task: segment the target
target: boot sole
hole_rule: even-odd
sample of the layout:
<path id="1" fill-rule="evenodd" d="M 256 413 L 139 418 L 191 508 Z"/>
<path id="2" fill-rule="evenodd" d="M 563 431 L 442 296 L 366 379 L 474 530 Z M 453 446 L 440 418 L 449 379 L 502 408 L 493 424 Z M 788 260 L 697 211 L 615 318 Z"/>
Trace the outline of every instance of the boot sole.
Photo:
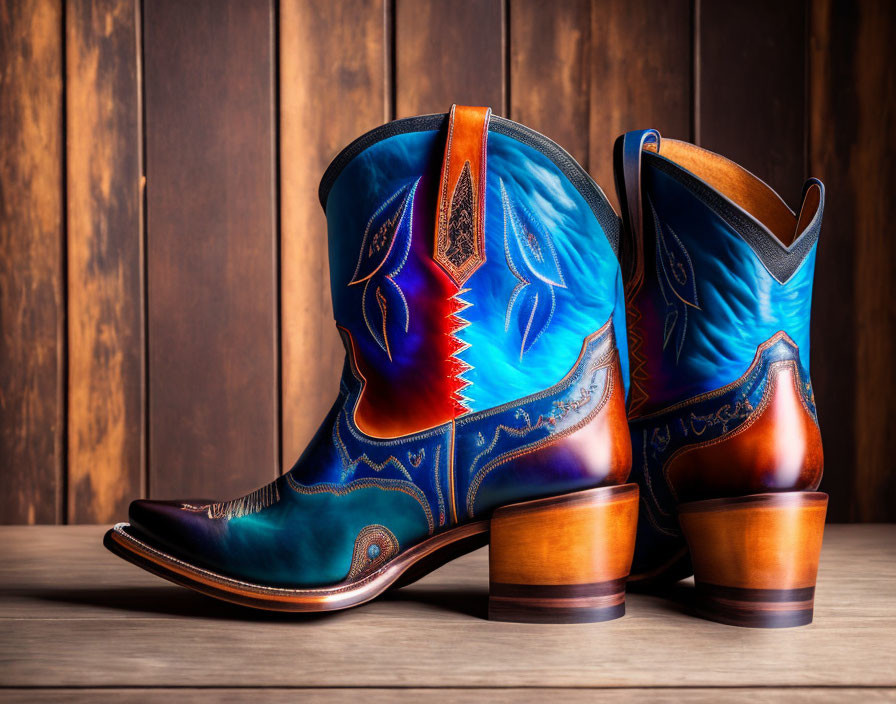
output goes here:
<path id="1" fill-rule="evenodd" d="M 149 544 L 138 537 L 128 523 L 118 523 L 104 535 L 104 546 L 118 556 L 160 577 L 215 598 L 258 609 L 294 612 L 314 612 L 338 610 L 362 604 L 375 598 L 394 586 L 410 584 L 448 561 L 486 545 L 488 541 L 489 520 L 463 525 L 427 539 L 405 551 L 375 572 L 354 582 L 344 582 L 328 587 L 295 589 L 267 586 L 238 580 L 192 565 Z"/>
<path id="2" fill-rule="evenodd" d="M 269 586 L 237 580 L 191 564 L 147 543 L 128 523 L 119 523 L 105 533 L 104 546 L 116 555 L 160 577 L 212 597 L 252 608 L 291 612 L 320 612 L 344 609 L 368 602 L 390 589 L 404 587 L 458 557 L 493 542 L 490 552 L 490 618 L 500 620 L 550 622 L 591 622 L 613 619 L 624 614 L 625 577 L 630 569 L 637 513 L 638 491 L 634 484 L 594 489 L 497 508 L 491 519 L 476 521 L 452 528 L 410 547 L 371 574 L 327 587 L 297 589 Z M 564 583 L 556 583 L 555 576 L 564 576 Z M 544 559 L 531 560 L 538 554 Z"/>

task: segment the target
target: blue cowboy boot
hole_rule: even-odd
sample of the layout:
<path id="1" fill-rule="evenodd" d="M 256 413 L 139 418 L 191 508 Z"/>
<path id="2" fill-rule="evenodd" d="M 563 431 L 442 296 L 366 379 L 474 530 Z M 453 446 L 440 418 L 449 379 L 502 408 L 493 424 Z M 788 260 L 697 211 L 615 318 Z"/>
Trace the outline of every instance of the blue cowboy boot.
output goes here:
<path id="1" fill-rule="evenodd" d="M 624 402 L 627 368 L 622 280 L 616 255 L 620 222 L 600 190 L 570 155 L 540 134 L 480 108 L 455 107 L 450 113 L 394 121 L 359 138 L 337 157 L 324 175 L 319 194 L 328 219 L 332 304 L 347 354 L 338 397 L 312 442 L 289 472 L 246 497 L 228 501 L 135 501 L 128 522 L 108 532 L 105 544 L 119 555 L 159 575 L 212 596 L 259 608 L 301 611 L 333 610 L 359 604 L 415 579 L 462 553 L 491 541 L 490 616 L 499 619 L 555 622 L 604 620 L 621 616 L 636 527 L 637 486 L 624 484 L 632 463 Z"/>
<path id="2" fill-rule="evenodd" d="M 631 382 L 628 409 L 633 450 L 633 473 L 641 489 L 641 507 L 631 583 L 670 582 L 695 573 L 699 613 L 709 618 L 736 625 L 766 627 L 801 625 L 812 621 L 815 579 L 828 497 L 815 491 L 822 477 L 823 457 L 809 372 L 809 318 L 814 265 L 824 199 L 823 185 L 813 178 L 805 184 L 800 214 L 794 214 L 766 184 L 734 163 L 691 144 L 662 138 L 655 130 L 628 133 L 616 141 L 615 156 L 616 179 L 624 214 L 624 235 L 621 248 L 627 303 Z"/>

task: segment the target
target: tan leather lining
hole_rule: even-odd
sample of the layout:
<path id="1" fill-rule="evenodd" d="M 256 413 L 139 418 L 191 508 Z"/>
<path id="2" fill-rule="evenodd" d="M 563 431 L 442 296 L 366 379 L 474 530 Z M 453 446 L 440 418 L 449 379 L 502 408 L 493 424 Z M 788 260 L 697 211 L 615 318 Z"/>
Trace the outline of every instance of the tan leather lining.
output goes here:
<path id="1" fill-rule="evenodd" d="M 790 245 L 812 220 L 820 202 L 820 191 L 816 185 L 808 189 L 799 221 L 777 193 L 755 176 L 733 162 L 721 156 L 691 144 L 671 139 L 663 139 L 660 148 L 661 155 L 689 171 L 739 206 L 762 224 L 786 246 Z"/>

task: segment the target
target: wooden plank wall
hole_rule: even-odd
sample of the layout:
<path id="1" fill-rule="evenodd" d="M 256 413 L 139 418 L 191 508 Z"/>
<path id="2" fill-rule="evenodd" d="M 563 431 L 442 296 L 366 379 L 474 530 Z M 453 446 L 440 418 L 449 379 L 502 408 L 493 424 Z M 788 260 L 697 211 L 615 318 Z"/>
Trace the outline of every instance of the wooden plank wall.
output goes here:
<path id="1" fill-rule="evenodd" d="M 742 162 L 794 203 L 808 174 L 826 180 L 829 201 L 818 257 L 813 326 L 813 374 L 824 437 L 832 520 L 896 520 L 896 486 L 886 443 L 896 388 L 896 311 L 893 271 L 896 238 L 888 208 L 896 187 L 896 78 L 886 62 L 896 8 L 889 0 L 764 0 L 747 4 L 690 0 L 237 0 L 25 0 L 0 6 L 0 523 L 109 522 L 123 517 L 130 498 L 238 495 L 290 468 L 335 395 L 342 354 L 329 301 L 325 222 L 316 199 L 317 181 L 331 158 L 355 136 L 391 118 L 446 110 L 452 102 L 486 105 L 557 140 L 592 173 L 615 203 L 610 157 L 614 137 L 626 129 L 653 126 L 670 136 L 692 140 Z"/>

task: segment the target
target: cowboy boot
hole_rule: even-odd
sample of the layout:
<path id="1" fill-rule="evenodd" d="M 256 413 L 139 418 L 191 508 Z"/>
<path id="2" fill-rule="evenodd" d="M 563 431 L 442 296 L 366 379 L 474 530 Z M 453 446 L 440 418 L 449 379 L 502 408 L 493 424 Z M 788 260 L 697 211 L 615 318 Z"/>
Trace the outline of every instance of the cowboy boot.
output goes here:
<path id="1" fill-rule="evenodd" d="M 622 615 L 636 527 L 637 486 L 624 483 L 630 471 L 631 452 L 625 414 L 626 352 L 621 276 L 615 251 L 620 224 L 603 193 L 568 154 L 542 135 L 481 108 L 453 107 L 450 113 L 398 120 L 365 134 L 339 154 L 324 175 L 319 195 L 328 220 L 332 307 L 347 352 L 338 397 L 307 449 L 286 475 L 247 496 L 226 502 L 135 501 L 128 521 L 107 532 L 106 545 L 117 554 L 165 578 L 218 598 L 260 608 L 296 611 L 324 611 L 354 606 L 416 579 L 449 560 L 490 541 L 490 616 L 494 619 L 553 622 L 606 620 Z"/>
<path id="2" fill-rule="evenodd" d="M 811 622 L 817 568 L 828 496 L 815 492 L 822 476 L 823 456 L 809 371 L 809 322 L 813 272 L 824 199 L 823 185 L 814 178 L 805 183 L 801 211 L 795 215 L 766 184 L 729 160 L 687 143 L 662 138 L 655 130 L 628 133 L 617 140 L 615 152 L 616 182 L 625 217 L 622 256 L 627 301 L 631 384 L 628 408 L 634 459 L 634 474 L 641 489 L 641 509 L 631 582 L 669 582 L 695 574 L 698 611 L 707 618 L 735 625 L 762 627 L 796 626 Z"/>

